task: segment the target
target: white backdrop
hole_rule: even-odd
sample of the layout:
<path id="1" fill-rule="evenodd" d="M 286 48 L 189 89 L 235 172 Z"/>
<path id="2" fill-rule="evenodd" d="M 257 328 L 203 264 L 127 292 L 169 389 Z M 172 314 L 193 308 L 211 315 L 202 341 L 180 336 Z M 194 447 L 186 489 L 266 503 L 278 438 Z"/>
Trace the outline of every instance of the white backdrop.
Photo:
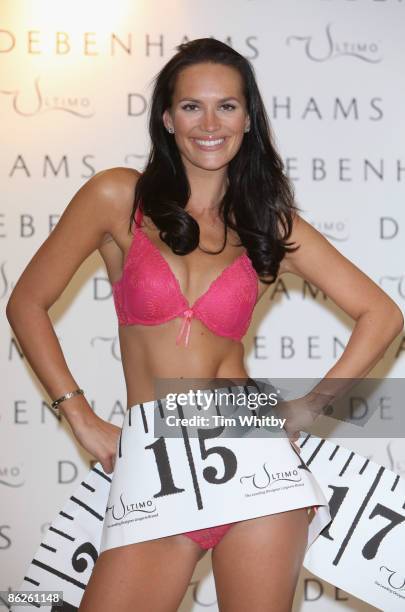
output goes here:
<path id="1" fill-rule="evenodd" d="M 403 153 L 405 79 L 403 75 L 405 2 L 398 0 L 234 0 L 194 2 L 182 0 L 173 3 L 162 0 L 66 2 L 3 0 L 0 7 L 0 106 L 3 144 L 0 162 L 2 184 L 0 296 L 4 307 L 17 278 L 46 237 L 76 190 L 97 171 L 114 166 L 143 167 L 148 149 L 145 109 L 150 99 L 152 78 L 174 52 L 174 46 L 185 40 L 211 35 L 232 45 L 253 63 L 286 168 L 294 183 L 302 215 L 377 283 L 403 308 L 405 299 L 403 186 L 405 177 L 405 157 Z M 0 468 L 0 589 L 17 588 L 51 520 L 89 469 L 91 458 L 77 445 L 67 425 L 49 410 L 48 399 L 21 352 L 5 317 L 1 317 L 1 361 L 2 381 Z M 256 309 L 252 325 L 245 339 L 247 366 L 252 377 L 322 377 L 341 354 L 349 338 L 353 322 L 320 292 L 295 277 L 285 277 L 271 287 Z M 85 262 L 50 313 L 68 365 L 99 416 L 121 426 L 126 398 L 111 290 L 100 256 L 96 253 Z M 303 570 L 294 606 L 295 611 L 372 610 L 368 606 Z M 399 440 L 351 440 L 346 444 L 405 476 L 405 454 Z M 180 611 L 217 610 L 208 557 L 197 568 Z M 403 337 L 396 340 L 369 376 L 404 378 Z"/>

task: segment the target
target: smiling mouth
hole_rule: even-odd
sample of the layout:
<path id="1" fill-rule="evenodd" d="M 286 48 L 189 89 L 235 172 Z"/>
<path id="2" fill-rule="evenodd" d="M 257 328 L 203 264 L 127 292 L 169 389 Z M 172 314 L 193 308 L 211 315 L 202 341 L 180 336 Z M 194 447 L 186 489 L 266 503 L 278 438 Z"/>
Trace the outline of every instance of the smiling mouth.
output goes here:
<path id="1" fill-rule="evenodd" d="M 225 142 L 225 138 L 220 138 L 213 140 L 198 139 L 194 138 L 194 142 L 201 148 L 206 149 L 214 149 L 218 148 Z"/>

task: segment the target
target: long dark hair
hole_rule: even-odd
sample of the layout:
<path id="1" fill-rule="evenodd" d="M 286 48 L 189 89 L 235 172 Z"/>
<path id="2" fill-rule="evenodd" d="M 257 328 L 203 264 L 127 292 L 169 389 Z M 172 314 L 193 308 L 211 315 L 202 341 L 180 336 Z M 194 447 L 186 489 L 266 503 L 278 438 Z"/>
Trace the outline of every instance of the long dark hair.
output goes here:
<path id="1" fill-rule="evenodd" d="M 177 76 L 181 70 L 191 65 L 207 62 L 229 66 L 237 69 L 242 78 L 248 114 L 250 118 L 250 131 L 245 133 L 240 149 L 228 165 L 228 186 L 225 194 L 219 205 L 219 214 L 224 223 L 225 238 L 221 253 L 226 244 L 228 227 L 235 231 L 246 250 L 258 275 L 263 282 L 270 284 L 276 279 L 281 261 L 287 251 L 298 249 L 287 242 L 292 230 L 293 214 L 300 209 L 295 203 L 293 186 L 283 172 L 283 163 L 274 145 L 268 117 L 257 85 L 253 68 L 249 61 L 229 46 L 215 39 L 201 38 L 179 45 L 176 53 L 158 74 L 155 80 L 149 116 L 149 130 L 151 141 L 151 148 L 147 164 L 136 185 L 134 203 L 130 223 L 130 229 L 135 217 L 136 207 L 141 206 L 143 211 L 159 229 L 159 236 L 176 254 L 183 255 L 193 251 L 199 244 L 199 224 L 184 210 L 190 197 L 190 187 L 182 160 L 173 136 L 168 133 L 163 123 L 163 112 L 171 106 Z"/>

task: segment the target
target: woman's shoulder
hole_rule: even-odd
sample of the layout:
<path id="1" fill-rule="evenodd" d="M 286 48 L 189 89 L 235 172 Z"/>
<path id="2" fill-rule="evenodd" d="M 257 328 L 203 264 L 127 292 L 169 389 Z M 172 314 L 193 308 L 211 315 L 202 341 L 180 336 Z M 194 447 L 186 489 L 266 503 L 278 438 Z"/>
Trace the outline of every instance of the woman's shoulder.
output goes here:
<path id="1" fill-rule="evenodd" d="M 100 171 L 93 176 L 90 180 L 92 184 L 92 190 L 96 200 L 103 203 L 103 213 L 108 217 L 111 230 L 106 233 L 103 243 L 111 240 L 116 231 L 120 232 L 122 228 L 126 228 L 133 208 L 134 200 L 135 187 L 140 174 L 137 170 L 125 167 L 114 167 Z"/>
<path id="2" fill-rule="evenodd" d="M 134 190 L 138 179 L 140 175 L 138 171 L 132 168 L 124 167 L 113 167 L 97 172 L 90 180 L 93 184 L 94 190 L 104 196 L 110 196 L 114 202 L 117 198 L 130 197 L 133 199 Z"/>
<path id="3" fill-rule="evenodd" d="M 85 192 L 85 198 L 86 202 L 98 219 L 103 218 L 103 223 L 106 229 L 101 244 L 111 241 L 114 237 L 126 234 L 129 219 L 133 208 L 134 200 L 135 187 L 140 174 L 137 170 L 125 167 L 113 167 L 98 172 L 91 177 L 80 190 Z"/>

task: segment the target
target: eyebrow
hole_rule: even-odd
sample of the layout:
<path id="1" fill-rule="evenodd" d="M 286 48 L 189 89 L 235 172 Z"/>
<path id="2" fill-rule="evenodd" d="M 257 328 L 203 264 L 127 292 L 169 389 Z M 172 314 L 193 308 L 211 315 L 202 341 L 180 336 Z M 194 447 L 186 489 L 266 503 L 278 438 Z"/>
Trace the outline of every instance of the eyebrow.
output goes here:
<path id="1" fill-rule="evenodd" d="M 186 101 L 196 102 L 199 103 L 202 101 L 191 97 L 187 97 L 180 100 L 179 101 L 180 103 Z M 233 100 L 237 102 L 239 102 L 238 98 L 234 97 L 227 97 L 225 98 L 221 99 L 218 101 L 222 103 Z"/>

